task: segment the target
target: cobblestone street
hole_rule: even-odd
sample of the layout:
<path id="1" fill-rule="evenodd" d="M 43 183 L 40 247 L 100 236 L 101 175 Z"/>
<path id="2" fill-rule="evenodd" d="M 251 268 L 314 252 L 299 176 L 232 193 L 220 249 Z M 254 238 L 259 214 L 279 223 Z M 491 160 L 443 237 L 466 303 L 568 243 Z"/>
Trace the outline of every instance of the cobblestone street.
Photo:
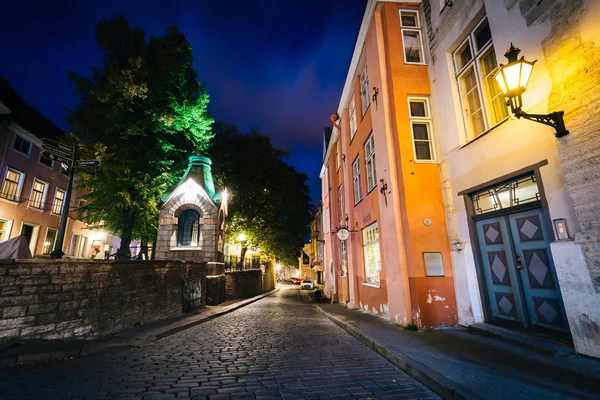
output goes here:
<path id="1" fill-rule="evenodd" d="M 351 399 L 429 399 L 438 397 L 417 381 L 402 372 L 314 310 L 311 305 L 301 301 L 301 293 L 296 287 L 287 286 L 277 293 L 236 311 L 170 337 L 146 347 L 116 354 L 65 361 L 16 366 L 0 370 L 0 391 L 3 399 L 93 399 L 116 398 L 159 399 L 178 398 L 209 399 L 322 399 L 326 398 Z"/>

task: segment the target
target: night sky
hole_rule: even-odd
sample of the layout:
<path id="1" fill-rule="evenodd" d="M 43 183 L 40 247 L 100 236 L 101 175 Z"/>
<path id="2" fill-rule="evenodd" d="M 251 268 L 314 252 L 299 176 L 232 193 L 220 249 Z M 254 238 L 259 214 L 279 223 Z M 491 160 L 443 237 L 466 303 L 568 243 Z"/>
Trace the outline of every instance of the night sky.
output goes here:
<path id="1" fill-rule="evenodd" d="M 169 0 L 37 1 L 20 0 L 7 2 L 2 6 L 0 28 L 0 72 L 28 103 L 65 130 L 64 109 L 73 107 L 77 100 L 65 76 L 65 71 L 71 69 L 82 75 L 90 76 L 92 67 L 99 64 L 101 57 L 93 35 L 93 26 L 103 18 L 109 19 L 121 12 L 132 26 L 140 26 L 149 35 L 163 35 L 169 25 L 177 25 L 192 45 L 199 80 L 205 83 L 210 97 L 209 111 L 215 119 L 237 124 L 244 132 L 254 127 L 272 138 L 274 146 L 291 152 L 288 162 L 310 177 L 311 195 L 315 204 L 320 197 L 320 181 L 318 175 L 321 166 L 323 127 L 332 125 L 328 117 L 336 110 L 367 0 L 203 0 L 173 1 Z"/>

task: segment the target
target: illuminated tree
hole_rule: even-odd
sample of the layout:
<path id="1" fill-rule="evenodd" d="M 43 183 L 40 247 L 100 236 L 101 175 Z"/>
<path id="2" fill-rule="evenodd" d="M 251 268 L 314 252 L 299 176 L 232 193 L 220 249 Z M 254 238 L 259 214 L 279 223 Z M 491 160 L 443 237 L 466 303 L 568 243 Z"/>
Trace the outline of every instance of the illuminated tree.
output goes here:
<path id="1" fill-rule="evenodd" d="M 241 133 L 236 126 L 222 123 L 217 123 L 214 128 L 215 134 L 209 153 L 213 162 L 213 175 L 218 185 L 227 188 L 230 194 L 229 211 L 226 230 L 226 239 L 234 242 L 240 233 L 245 234 L 247 241 L 246 247 L 258 247 L 268 255 L 289 265 L 296 265 L 299 252 L 307 238 L 312 209 L 307 183 L 308 177 L 283 161 L 286 153 L 273 147 L 269 138 L 254 129 L 249 133 Z"/>
<path id="2" fill-rule="evenodd" d="M 157 202 L 167 186 L 175 182 L 187 164 L 187 157 L 195 151 L 204 149 L 212 138 L 211 128 L 212 120 L 206 109 L 209 99 L 204 86 L 197 81 L 197 71 L 192 67 L 193 59 L 190 44 L 176 26 L 168 28 L 164 36 L 153 36 L 146 40 L 145 32 L 139 27 L 132 28 L 121 14 L 110 20 L 103 20 L 95 26 L 96 41 L 102 52 L 101 65 L 93 68 L 91 77 L 84 77 L 72 71 L 66 72 L 79 97 L 79 103 L 66 117 L 74 137 L 83 145 L 81 158 L 98 158 L 102 164 L 94 175 L 84 175 L 78 184 L 87 194 L 88 203 L 83 209 L 89 222 L 104 223 L 105 228 L 121 236 L 120 257 L 129 257 L 129 246 L 132 239 L 141 239 L 144 243 L 152 242 L 157 230 Z"/>

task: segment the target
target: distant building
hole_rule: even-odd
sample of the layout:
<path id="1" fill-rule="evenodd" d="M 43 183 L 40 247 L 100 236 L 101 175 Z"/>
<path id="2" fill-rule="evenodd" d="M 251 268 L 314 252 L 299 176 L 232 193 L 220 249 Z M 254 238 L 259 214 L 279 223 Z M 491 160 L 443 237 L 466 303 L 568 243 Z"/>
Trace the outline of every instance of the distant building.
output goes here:
<path id="1" fill-rule="evenodd" d="M 97 230 L 89 230 L 84 222 L 77 220 L 76 212 L 80 202 L 77 191 L 73 191 L 70 204 L 65 205 L 64 200 L 67 183 L 67 176 L 59 163 L 41 157 L 42 147 L 41 137 L 58 140 L 64 136 L 64 132 L 26 103 L 10 85 L 5 78 L 0 78 L 0 241 L 4 241 L 19 235 L 25 236 L 33 255 L 47 255 L 54 249 L 62 207 L 67 206 L 70 210 L 64 242 L 62 249 L 66 256 L 77 257 L 102 257 L 105 251 L 111 250 L 111 236 Z"/>

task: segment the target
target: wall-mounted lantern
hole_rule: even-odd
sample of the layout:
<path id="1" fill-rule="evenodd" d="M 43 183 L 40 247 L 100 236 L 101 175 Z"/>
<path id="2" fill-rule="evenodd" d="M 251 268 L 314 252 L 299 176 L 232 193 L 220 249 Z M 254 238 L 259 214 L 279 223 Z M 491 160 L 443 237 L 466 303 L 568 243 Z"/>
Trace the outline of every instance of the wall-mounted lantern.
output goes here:
<path id="1" fill-rule="evenodd" d="M 514 47 L 511 42 L 511 46 L 504 56 L 509 60 L 507 65 L 500 64 L 498 70 L 494 76 L 505 96 L 508 98 L 507 105 L 510 105 L 512 111 L 517 118 L 523 118 L 554 127 L 556 131 L 555 137 L 559 138 L 569 134 L 565 127 L 563 117 L 564 111 L 553 112 L 549 114 L 528 114 L 522 111 L 522 100 L 521 96 L 526 89 L 535 62 L 526 61 L 523 56 L 518 60 L 520 49 Z"/>

